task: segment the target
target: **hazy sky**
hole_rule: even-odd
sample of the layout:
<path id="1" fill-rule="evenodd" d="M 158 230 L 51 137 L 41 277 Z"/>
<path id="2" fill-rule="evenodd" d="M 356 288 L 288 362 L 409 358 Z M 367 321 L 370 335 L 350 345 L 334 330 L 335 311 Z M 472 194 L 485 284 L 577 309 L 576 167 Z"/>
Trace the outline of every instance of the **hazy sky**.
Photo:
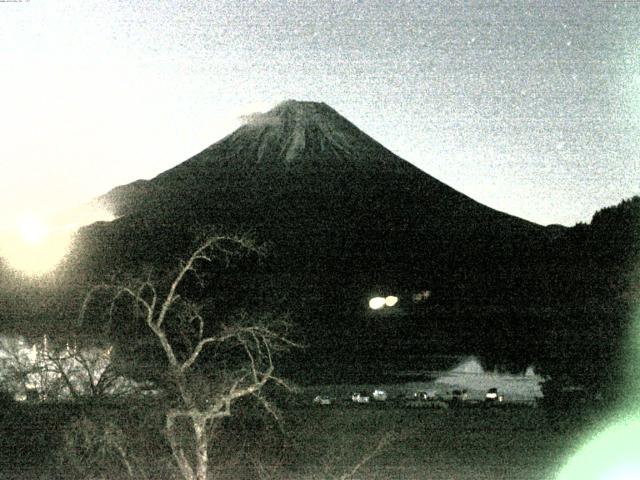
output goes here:
<path id="1" fill-rule="evenodd" d="M 188 158 L 238 126 L 237 116 L 289 98 L 325 101 L 382 144 L 435 177 L 487 205 L 542 224 L 588 221 L 595 210 L 640 192 L 640 2 L 481 1 L 467 2 L 357 1 L 256 1 L 32 0 L 19 3 L 0 2 L 0 165 L 0 220 L 4 226 L 25 214 L 40 216 L 100 194 L 117 185 L 151 177 Z"/>

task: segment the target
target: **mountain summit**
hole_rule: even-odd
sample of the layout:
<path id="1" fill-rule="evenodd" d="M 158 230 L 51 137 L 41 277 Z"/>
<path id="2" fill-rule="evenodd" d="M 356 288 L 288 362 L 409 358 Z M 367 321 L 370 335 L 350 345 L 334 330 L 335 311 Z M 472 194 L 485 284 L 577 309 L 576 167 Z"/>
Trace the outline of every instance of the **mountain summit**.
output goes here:
<path id="1" fill-rule="evenodd" d="M 378 170 L 386 171 L 393 170 L 406 171 L 409 164 L 396 156 L 356 127 L 332 108 L 323 103 L 288 100 L 267 112 L 254 114 L 244 117 L 245 124 L 234 132 L 170 172 L 193 169 L 214 169 L 219 172 L 255 174 L 269 172 L 276 175 L 285 172 L 289 174 Z"/>
<path id="2" fill-rule="evenodd" d="M 274 147 L 278 150 L 271 158 L 289 165 L 301 158 L 315 158 L 329 154 L 337 158 L 345 158 L 354 153 L 362 143 L 372 141 L 349 122 L 330 107 L 323 103 L 307 102 L 288 100 L 278 105 L 269 112 L 255 114 L 245 117 L 246 125 L 233 134 L 229 141 L 243 146 L 247 139 L 252 137 L 257 147 L 257 160 L 261 161 Z"/>
<path id="3" fill-rule="evenodd" d="M 319 176 L 355 173 L 369 175 L 374 172 L 383 173 L 392 170 L 406 172 L 415 168 L 389 151 L 363 132 L 326 104 L 306 101 L 286 100 L 266 113 L 256 113 L 242 117 L 245 123 L 237 130 L 190 159 L 163 173 L 151 181 L 139 180 L 128 185 L 117 187 L 98 200 L 105 204 L 118 216 L 125 215 L 137 209 L 140 202 L 153 196 L 153 191 L 177 188 L 188 190 L 207 179 L 209 188 L 215 190 L 223 184 L 228 185 L 231 179 L 265 177 L 264 181 L 271 181 L 280 176 L 312 175 Z"/>

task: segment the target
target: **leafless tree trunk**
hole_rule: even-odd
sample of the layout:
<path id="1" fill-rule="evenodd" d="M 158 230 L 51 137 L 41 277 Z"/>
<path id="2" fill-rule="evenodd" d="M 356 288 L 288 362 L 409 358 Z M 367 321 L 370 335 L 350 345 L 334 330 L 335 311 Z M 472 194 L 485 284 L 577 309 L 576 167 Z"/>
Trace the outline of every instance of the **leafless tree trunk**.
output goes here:
<path id="1" fill-rule="evenodd" d="M 197 275 L 197 263 L 210 262 L 215 258 L 226 260 L 234 252 L 227 245 L 248 251 L 257 251 L 256 247 L 243 237 L 214 236 L 204 241 L 180 267 L 165 295 L 160 296 L 152 282 L 148 280 L 138 282 L 132 286 L 117 286 L 111 302 L 111 313 L 119 299 L 129 297 L 161 347 L 167 360 L 168 375 L 178 391 L 181 407 L 169 409 L 166 413 L 165 432 L 174 458 L 183 478 L 187 480 L 206 480 L 209 463 L 208 451 L 209 443 L 208 431 L 213 422 L 232 415 L 232 407 L 235 401 L 246 396 L 256 397 L 269 411 L 273 412 L 269 404 L 260 394 L 261 389 L 271 381 L 287 386 L 282 380 L 274 375 L 273 354 L 298 346 L 286 337 L 289 323 L 285 318 L 274 318 L 253 320 L 244 315 L 234 322 L 226 324 L 219 324 L 214 334 L 204 334 L 210 329 L 198 306 L 181 297 L 178 291 L 187 275 Z M 204 349 L 220 350 L 224 348 L 233 348 L 244 353 L 245 361 L 241 368 L 228 372 L 223 365 L 218 369 L 215 382 L 205 402 L 201 401 L 202 393 L 194 381 L 194 369 Z M 189 328 L 181 332 L 187 346 L 176 347 L 175 341 L 167 330 L 167 324 L 177 320 Z M 185 447 L 180 441 L 178 430 L 180 421 L 188 423 L 194 436 L 190 447 Z M 96 288 L 115 288 L 104 285 Z"/>

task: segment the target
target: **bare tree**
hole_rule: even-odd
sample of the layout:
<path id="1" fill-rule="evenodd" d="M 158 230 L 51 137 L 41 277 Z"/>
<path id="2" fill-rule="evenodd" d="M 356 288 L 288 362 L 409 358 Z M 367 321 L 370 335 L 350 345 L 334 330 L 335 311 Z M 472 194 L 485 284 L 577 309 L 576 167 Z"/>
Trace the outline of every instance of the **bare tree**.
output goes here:
<path id="1" fill-rule="evenodd" d="M 287 337 L 290 325 L 285 317 L 267 317 L 253 318 L 243 313 L 231 322 L 214 322 L 204 317 L 201 306 L 185 298 L 179 293 L 186 279 L 191 276 L 199 280 L 198 265 L 218 259 L 226 261 L 239 251 L 260 252 L 251 241 L 241 237 L 214 236 L 206 238 L 180 266 L 165 293 L 161 294 L 155 284 L 149 279 L 134 282 L 129 285 L 114 286 L 102 285 L 93 289 L 112 289 L 111 314 L 116 310 L 116 303 L 128 298 L 137 315 L 141 317 L 161 348 L 166 360 L 166 374 L 176 391 L 178 402 L 166 411 L 165 433 L 177 466 L 185 480 L 206 480 L 208 471 L 209 430 L 216 421 L 231 416 L 234 403 L 244 397 L 256 397 L 274 416 L 276 412 L 260 392 L 269 381 L 285 386 L 285 382 L 275 375 L 274 355 L 297 345 Z M 189 424 L 193 437 L 190 442 L 182 442 L 179 425 Z M 91 298 L 91 292 L 85 303 L 85 308 Z M 202 366 L 205 355 L 207 366 Z"/>
<path id="2" fill-rule="evenodd" d="M 37 350 L 31 346 L 21 337 L 2 337 L 0 341 L 0 379 L 4 389 L 14 395 L 26 395 L 27 391 L 34 389 L 34 379 L 41 385 L 48 384 L 40 376 L 41 373 L 37 367 Z"/>
<path id="3" fill-rule="evenodd" d="M 3 372 L 2 376 L 8 390 L 19 396 L 25 396 L 28 391 L 37 392 L 39 399 L 48 400 L 95 398 L 128 394 L 139 389 L 142 385 L 125 378 L 119 373 L 112 362 L 113 346 L 80 346 L 77 338 L 69 337 L 52 341 L 46 335 L 39 341 L 30 342 L 20 337 L 0 339 L 0 362 Z"/>
<path id="4" fill-rule="evenodd" d="M 64 346 L 56 346 L 42 349 L 43 366 L 51 374 L 55 376 L 63 383 L 65 390 L 73 399 L 115 397 L 127 395 L 144 390 L 145 385 L 126 378 L 118 371 L 113 362 L 113 346 L 80 346 L 75 340 L 66 342 Z"/>
<path id="5" fill-rule="evenodd" d="M 109 473 L 113 475 L 114 465 L 118 465 L 124 469 L 128 478 L 142 480 L 149 478 L 143 464 L 130 448 L 131 441 L 122 429 L 114 422 L 108 419 L 97 421 L 92 420 L 84 415 L 70 424 L 63 435 L 62 462 L 66 471 L 72 469 L 78 478 L 94 478 L 90 472 L 104 470 L 105 463 L 109 465 Z M 97 478 L 105 478 L 103 475 Z"/>
<path id="6" fill-rule="evenodd" d="M 22 337 L 5 337 L 0 340 L 0 365 L 2 369 L 2 379 L 6 389 L 11 392 L 18 398 L 27 398 L 29 393 L 35 393 L 40 400 L 57 400 L 66 396 L 75 396 L 76 390 L 73 386 L 67 391 L 64 380 L 70 380 L 66 370 L 64 379 L 59 373 L 59 369 L 65 369 L 61 362 L 57 364 L 49 359 L 48 348 L 48 340 L 46 336 L 39 342 L 30 342 Z"/>

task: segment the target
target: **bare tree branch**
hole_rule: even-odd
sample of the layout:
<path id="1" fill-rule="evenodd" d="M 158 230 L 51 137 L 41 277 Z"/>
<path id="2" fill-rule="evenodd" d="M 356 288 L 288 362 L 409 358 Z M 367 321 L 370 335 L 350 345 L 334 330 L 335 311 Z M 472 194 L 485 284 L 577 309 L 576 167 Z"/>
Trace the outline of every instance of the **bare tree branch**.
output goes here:
<path id="1" fill-rule="evenodd" d="M 208 460 L 208 437 L 205 433 L 210 422 L 231 415 L 234 402 L 242 397 L 253 396 L 277 419 L 277 412 L 260 394 L 260 390 L 270 381 L 286 387 L 285 382 L 274 375 L 273 354 L 299 345 L 287 338 L 288 322 L 278 317 L 267 323 L 266 318 L 252 319 L 244 313 L 231 324 L 218 324 L 217 331 L 205 333 L 205 319 L 199 306 L 180 296 L 180 288 L 189 274 L 199 282 L 203 281 L 197 270 L 198 264 L 220 260 L 228 264 L 231 257 L 242 251 L 260 254 L 261 250 L 251 241 L 243 237 L 214 235 L 205 239 L 179 267 L 166 293 L 159 296 L 158 291 L 149 278 L 129 286 L 102 285 L 92 288 L 88 297 L 103 289 L 113 292 L 109 308 L 109 323 L 113 322 L 117 303 L 124 297 L 130 298 L 136 313 L 140 315 L 161 346 L 168 363 L 168 376 L 177 389 L 182 408 L 167 409 L 165 431 L 174 458 L 185 480 L 206 480 Z M 208 347 L 218 354 L 224 351 L 244 353 L 245 361 L 243 368 L 229 371 L 224 357 L 214 356 L 220 363 L 216 379 L 208 379 L 209 385 L 199 384 L 196 364 Z M 176 423 L 181 419 L 188 422 L 193 430 L 194 442 L 189 453 L 180 442 Z M 86 298 L 81 310 L 81 320 L 88 307 L 90 299 Z M 174 328 L 176 320 L 178 329 L 167 329 L 170 323 Z"/>
<path id="2" fill-rule="evenodd" d="M 390 440 L 390 436 L 388 435 L 381 438 L 375 448 L 370 452 L 362 457 L 360 461 L 349 471 L 340 476 L 338 480 L 347 480 L 353 478 L 356 473 L 365 465 L 372 460 L 375 456 L 379 454 L 382 449 L 388 444 Z"/>

